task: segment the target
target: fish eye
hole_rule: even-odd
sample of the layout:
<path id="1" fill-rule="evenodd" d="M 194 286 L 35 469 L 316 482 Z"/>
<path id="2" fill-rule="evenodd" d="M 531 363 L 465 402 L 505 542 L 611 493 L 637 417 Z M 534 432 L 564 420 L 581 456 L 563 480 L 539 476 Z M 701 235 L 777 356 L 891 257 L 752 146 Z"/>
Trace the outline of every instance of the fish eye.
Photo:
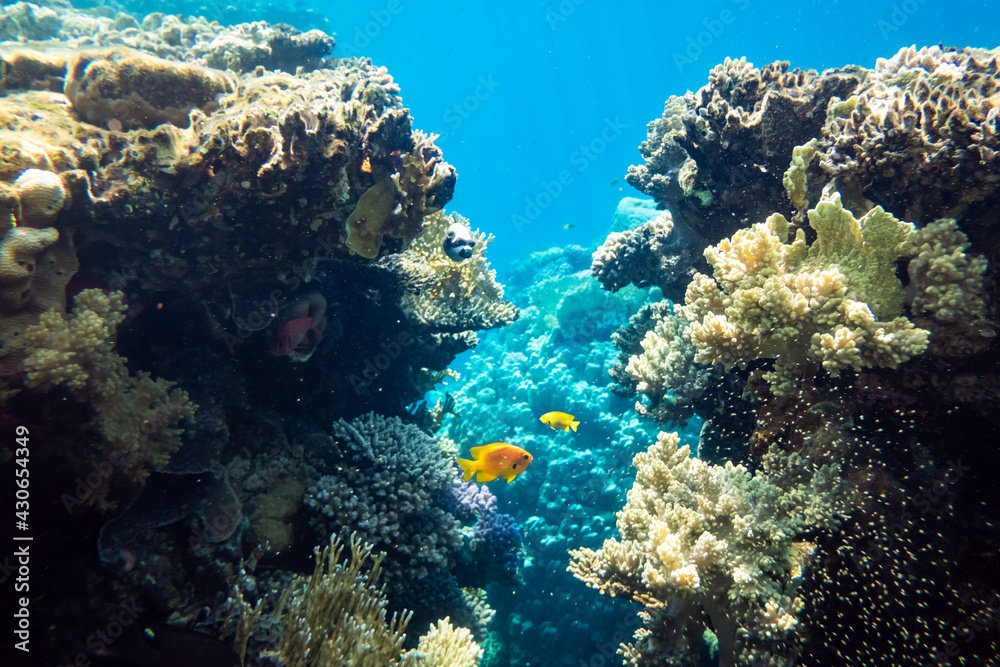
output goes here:
<path id="1" fill-rule="evenodd" d="M 525 459 L 528 459 L 529 457 L 530 456 L 526 454 L 522 457 Z"/>

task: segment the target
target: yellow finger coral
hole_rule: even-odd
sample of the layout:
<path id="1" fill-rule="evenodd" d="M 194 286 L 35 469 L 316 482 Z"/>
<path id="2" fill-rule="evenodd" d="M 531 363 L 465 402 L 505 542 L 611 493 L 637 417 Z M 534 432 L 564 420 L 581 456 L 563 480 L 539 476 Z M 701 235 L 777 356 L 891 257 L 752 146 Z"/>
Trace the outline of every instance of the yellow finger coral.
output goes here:
<path id="1" fill-rule="evenodd" d="M 698 351 L 695 360 L 701 363 L 720 363 L 728 368 L 761 359 L 775 359 L 774 369 L 766 376 L 778 396 L 793 391 L 802 377 L 815 373 L 821 367 L 834 377 L 843 370 L 876 367 L 892 368 L 926 350 L 928 333 L 900 315 L 904 301 L 904 288 L 895 274 L 895 261 L 910 254 L 916 229 L 877 207 L 858 220 L 843 207 L 837 193 L 808 212 L 809 224 L 816 232 L 816 240 L 807 246 L 803 229 L 798 229 L 789 244 L 789 222 L 779 213 L 706 249 L 705 256 L 714 269 L 714 279 L 697 274 L 687 289 L 686 303 L 677 312 L 692 323 L 685 334 Z"/>

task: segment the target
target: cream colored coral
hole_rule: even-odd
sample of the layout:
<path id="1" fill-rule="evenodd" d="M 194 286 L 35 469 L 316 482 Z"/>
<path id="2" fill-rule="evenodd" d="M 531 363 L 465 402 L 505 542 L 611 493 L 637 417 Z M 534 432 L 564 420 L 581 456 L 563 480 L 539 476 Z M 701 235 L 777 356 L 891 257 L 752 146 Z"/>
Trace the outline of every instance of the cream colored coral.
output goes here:
<path id="1" fill-rule="evenodd" d="M 67 194 L 60 177 L 51 171 L 35 169 L 26 169 L 14 182 L 20 204 L 20 213 L 18 217 L 18 225 L 32 227 L 45 227 L 52 223 L 66 202 Z"/>
<path id="2" fill-rule="evenodd" d="M 698 350 L 695 360 L 701 363 L 720 363 L 728 368 L 760 359 L 776 359 L 773 370 L 765 375 L 776 395 L 793 392 L 801 379 L 821 367 L 834 376 L 847 369 L 859 370 L 871 366 L 893 368 L 926 350 L 928 332 L 900 316 L 904 298 L 903 288 L 895 274 L 895 261 L 911 252 L 915 229 L 876 207 L 858 220 L 844 207 L 836 193 L 808 212 L 810 224 L 816 231 L 817 239 L 807 247 L 801 228 L 788 243 L 789 223 L 779 213 L 704 251 L 713 268 L 715 281 L 699 273 L 688 287 L 685 304 L 676 311 L 692 323 L 684 334 Z"/>
<path id="3" fill-rule="evenodd" d="M 714 466 L 691 456 L 688 446 L 681 447 L 677 433 L 660 433 L 655 444 L 635 457 L 636 479 L 624 508 L 617 514 L 620 539 L 606 540 L 601 550 L 579 549 L 572 552 L 571 572 L 588 584 L 609 594 L 629 596 L 650 608 L 689 603 L 702 607 L 717 632 L 724 664 L 732 664 L 742 638 L 756 634 L 764 637 L 787 636 L 797 627 L 795 594 L 802 556 L 801 544 L 794 539 L 800 532 L 835 526 L 844 504 L 837 466 L 810 469 L 800 457 L 773 452 L 765 461 L 765 468 L 754 475 L 739 465 Z M 780 461 L 783 469 L 796 471 L 797 478 L 780 487 L 766 475 L 766 469 Z"/>
<path id="4" fill-rule="evenodd" d="M 438 212 L 426 217 L 424 229 L 407 250 L 396 259 L 399 274 L 409 287 L 401 299 L 403 311 L 412 322 L 436 329 L 450 331 L 487 329 L 508 324 L 516 319 L 518 311 L 512 303 L 503 299 L 503 287 L 496 280 L 496 272 L 490 267 L 485 255 L 486 247 L 494 239 L 475 230 L 472 235 L 476 242 L 472 257 L 460 262 L 453 262 L 443 251 L 443 240 L 448 227 L 454 223 L 469 224 L 461 215 Z"/>
<path id="5" fill-rule="evenodd" d="M 427 633 L 420 638 L 417 648 L 406 652 L 401 663 L 405 667 L 415 667 L 419 665 L 427 667 L 476 667 L 483 656 L 483 651 L 474 640 L 471 632 L 467 628 L 453 626 L 448 616 L 436 624 L 432 624 Z"/>
<path id="6" fill-rule="evenodd" d="M 672 314 L 659 319 L 652 331 L 647 331 L 640 343 L 643 352 L 631 356 L 625 370 L 637 383 L 637 390 L 642 393 L 671 391 L 683 398 L 692 398 L 700 394 L 704 385 L 703 380 L 705 369 L 694 362 L 696 350 L 684 336 L 684 331 L 689 325 L 684 319 Z"/>

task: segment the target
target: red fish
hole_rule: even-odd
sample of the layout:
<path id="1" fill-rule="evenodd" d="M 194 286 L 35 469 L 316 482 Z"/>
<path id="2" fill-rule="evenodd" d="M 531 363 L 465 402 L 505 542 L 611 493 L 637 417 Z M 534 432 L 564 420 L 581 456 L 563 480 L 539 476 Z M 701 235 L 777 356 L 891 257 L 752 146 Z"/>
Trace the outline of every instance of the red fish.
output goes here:
<path id="1" fill-rule="evenodd" d="M 300 314 L 294 318 L 287 321 L 274 335 L 268 343 L 268 348 L 271 354 L 278 357 L 290 355 L 294 352 L 314 347 L 323 336 L 325 325 L 325 300 L 319 295 L 311 297 Z M 310 332 L 316 335 L 310 339 Z M 322 301 L 322 303 L 313 303 L 313 301 Z"/>

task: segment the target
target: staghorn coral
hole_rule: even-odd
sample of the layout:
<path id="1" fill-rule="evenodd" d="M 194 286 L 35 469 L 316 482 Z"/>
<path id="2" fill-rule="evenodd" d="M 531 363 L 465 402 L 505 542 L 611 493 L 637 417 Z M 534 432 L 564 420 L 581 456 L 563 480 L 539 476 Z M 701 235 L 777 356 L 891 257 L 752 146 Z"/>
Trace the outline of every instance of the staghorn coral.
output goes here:
<path id="1" fill-rule="evenodd" d="M 637 642 L 620 650 L 630 665 L 661 664 L 694 665 L 707 618 L 718 641 L 719 666 L 727 667 L 768 656 L 774 665 L 791 665 L 801 642 L 796 615 L 802 604 L 797 592 L 804 557 L 812 550 L 798 539 L 806 531 L 835 528 L 845 507 L 837 465 L 811 467 L 800 457 L 775 454 L 755 476 L 739 465 L 713 466 L 690 456 L 689 446 L 680 446 L 677 434 L 661 433 L 648 451 L 635 455 L 636 480 L 618 517 L 619 538 L 606 540 L 601 550 L 574 549 L 569 569 L 575 576 L 605 594 L 628 597 L 644 605 L 646 628 L 636 632 Z M 780 485 L 767 473 L 772 467 L 795 472 L 782 477 Z"/>
<path id="2" fill-rule="evenodd" d="M 27 329 L 28 345 L 24 364 L 28 389 L 45 391 L 64 386 L 79 400 L 89 402 L 96 412 L 95 425 L 104 437 L 105 455 L 121 462 L 121 470 L 132 479 L 142 481 L 154 470 L 165 466 L 171 454 L 180 447 L 183 430 L 175 426 L 179 421 L 192 418 L 197 407 L 188 400 L 187 393 L 162 378 L 154 380 L 146 372 L 130 375 L 123 358 L 114 351 L 117 327 L 124 321 L 126 308 L 121 292 L 106 295 L 99 290 L 85 290 L 75 297 L 73 314 L 69 318 L 55 310 L 44 313 L 37 324 Z"/>
<path id="3" fill-rule="evenodd" d="M 458 521 L 441 507 L 449 496 L 454 480 L 454 465 L 433 439 L 415 426 L 402 423 L 398 418 L 387 418 L 371 413 L 350 422 L 341 420 L 333 425 L 333 435 L 346 457 L 333 473 L 323 476 L 308 490 L 303 504 L 314 512 L 310 521 L 319 536 L 355 534 L 386 553 L 386 583 L 393 595 L 410 594 L 430 578 L 438 579 L 446 574 L 463 542 Z"/>
<path id="4" fill-rule="evenodd" d="M 774 368 L 767 376 L 775 395 L 786 394 L 821 366 L 833 377 L 849 367 L 855 370 L 873 366 L 892 368 L 926 350 L 928 333 L 900 315 L 904 299 L 904 289 L 893 271 L 896 260 L 909 254 L 915 229 L 876 207 L 858 221 L 844 208 L 836 194 L 809 211 L 809 220 L 818 237 L 809 247 L 800 228 L 791 244 L 785 242 L 790 230 L 787 220 L 778 213 L 704 251 L 714 269 L 715 280 L 699 273 L 688 287 L 685 304 L 676 311 L 692 323 L 685 334 L 698 351 L 695 360 L 701 363 L 721 363 L 728 369 L 758 359 L 775 359 Z"/>
<path id="5" fill-rule="evenodd" d="M 517 318 L 518 310 L 511 302 L 505 301 L 503 288 L 496 280 L 496 271 L 490 268 L 485 254 L 487 245 L 494 239 L 477 231 L 471 232 L 476 242 L 472 257 L 462 262 L 453 262 L 443 251 L 443 241 L 448 227 L 455 223 L 468 225 L 468 221 L 457 213 L 446 214 L 439 212 L 428 216 L 425 228 L 407 250 L 399 255 L 391 265 L 406 288 L 400 302 L 402 309 L 410 321 L 431 331 L 456 333 L 464 331 L 489 329 L 509 324 Z"/>

